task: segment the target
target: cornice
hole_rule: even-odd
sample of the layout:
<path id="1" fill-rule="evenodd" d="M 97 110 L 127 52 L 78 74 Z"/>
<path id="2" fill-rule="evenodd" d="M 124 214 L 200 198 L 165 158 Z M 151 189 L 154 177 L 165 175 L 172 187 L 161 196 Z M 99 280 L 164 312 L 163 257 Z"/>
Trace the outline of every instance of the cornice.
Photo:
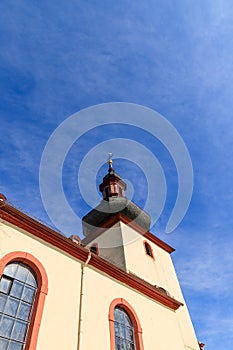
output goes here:
<path id="1" fill-rule="evenodd" d="M 86 237 L 82 240 L 83 244 L 86 245 L 97 238 L 97 237 L 101 235 L 105 230 L 110 228 L 120 221 L 122 222 L 133 229 L 139 233 L 147 239 L 155 244 L 170 254 L 176 250 L 170 246 L 166 243 L 155 236 L 150 232 L 145 230 L 135 222 L 130 220 L 128 217 L 121 213 L 117 213 L 101 224 L 101 227 L 96 228 L 96 230 L 91 233 Z"/>
<path id="2" fill-rule="evenodd" d="M 90 251 L 78 245 L 54 230 L 46 226 L 15 208 L 5 202 L 0 204 L 0 218 L 15 226 L 28 232 L 33 236 L 37 237 L 47 243 L 74 257 L 82 262 L 86 262 L 89 252 Z M 114 265 L 100 257 L 94 254 L 92 254 L 89 265 L 118 281 L 156 301 L 173 310 L 177 310 L 183 304 L 175 299 L 160 292 L 152 285 L 151 285 L 135 275 L 129 274 L 118 268 Z"/>

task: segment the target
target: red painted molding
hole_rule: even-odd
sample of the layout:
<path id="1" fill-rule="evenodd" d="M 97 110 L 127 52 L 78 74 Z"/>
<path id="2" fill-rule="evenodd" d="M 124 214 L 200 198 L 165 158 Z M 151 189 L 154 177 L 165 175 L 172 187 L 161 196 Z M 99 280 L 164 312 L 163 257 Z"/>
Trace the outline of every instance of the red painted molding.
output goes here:
<path id="1" fill-rule="evenodd" d="M 143 236 L 170 254 L 176 250 L 170 246 L 148 231 L 147 232 L 140 226 L 135 222 L 130 220 L 128 217 L 121 213 L 119 215 L 119 213 L 114 215 L 107 220 L 103 223 L 102 222 L 101 227 L 97 228 L 90 234 L 85 238 L 82 241 L 84 245 L 86 245 L 97 238 L 99 236 L 107 229 L 110 228 L 120 221 L 124 223 L 133 229 L 138 232 Z"/>
<path id="2" fill-rule="evenodd" d="M 100 257 L 93 255 L 91 260 L 89 264 L 105 273 L 106 274 L 114 278 L 123 284 L 124 284 L 143 294 L 156 301 L 174 310 L 176 310 L 184 304 L 171 297 L 163 294 L 157 290 L 156 290 L 154 286 L 135 275 L 131 273 L 127 273 L 108 262 Z"/>
<path id="3" fill-rule="evenodd" d="M 48 292 L 48 280 L 46 272 L 43 266 L 38 259 L 37 259 L 32 255 L 26 252 L 22 252 L 16 251 L 17 252 L 12 252 L 6 255 L 0 259 L 0 278 L 4 271 L 4 269 L 7 264 L 15 261 L 19 261 L 24 263 L 31 267 L 35 273 L 37 277 L 38 285 L 38 289 L 34 306 L 33 311 L 30 327 L 28 332 L 25 350 L 36 350 L 36 347 L 41 320 L 44 306 L 45 298 Z"/>
<path id="4" fill-rule="evenodd" d="M 4 205 L 0 205 L 0 218 L 1 218 L 9 223 L 18 227 L 32 234 L 32 236 L 37 237 L 47 243 L 57 248 L 62 252 L 66 252 L 80 261 L 85 262 L 89 254 L 89 250 L 77 245 L 77 244 L 48 227 L 40 223 L 23 213 L 11 206 L 4 203 Z M 114 265 L 93 253 L 89 264 L 109 276 L 130 287 L 156 301 L 174 310 L 178 309 L 183 304 L 171 297 L 162 294 L 151 285 L 135 275 L 129 274 L 118 268 Z"/>
<path id="5" fill-rule="evenodd" d="M 125 310 L 128 314 L 133 324 L 134 328 L 135 336 L 136 350 L 142 350 L 144 349 L 143 345 L 142 336 L 142 329 L 137 315 L 133 308 L 125 299 L 121 298 L 116 298 L 111 302 L 109 310 L 109 317 L 110 337 L 110 342 L 111 350 L 115 350 L 116 349 L 115 340 L 114 319 L 114 310 L 116 306 L 118 306 Z"/>
<path id="6" fill-rule="evenodd" d="M 174 252 L 175 250 L 174 248 L 170 246 L 166 243 L 158 238 L 158 237 L 155 236 L 150 232 L 149 231 L 144 234 L 144 237 L 152 242 L 170 254 Z"/>

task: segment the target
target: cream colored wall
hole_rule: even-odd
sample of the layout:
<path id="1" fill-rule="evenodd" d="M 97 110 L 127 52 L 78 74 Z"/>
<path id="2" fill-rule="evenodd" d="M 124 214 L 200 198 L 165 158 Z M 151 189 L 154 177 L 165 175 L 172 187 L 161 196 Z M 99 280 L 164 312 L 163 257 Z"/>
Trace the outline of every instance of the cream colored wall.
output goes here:
<path id="1" fill-rule="evenodd" d="M 171 294 L 178 298 L 182 298 L 182 295 L 173 265 L 170 254 L 149 240 L 145 239 L 145 237 L 131 228 L 125 224 L 121 222 L 120 225 L 121 229 L 122 239 L 124 246 L 126 265 L 127 270 L 132 272 L 154 285 L 158 285 L 168 290 Z M 148 242 L 152 249 L 154 257 L 153 259 L 145 253 L 144 241 Z"/>
<path id="2" fill-rule="evenodd" d="M 156 245 L 149 241 L 148 242 L 153 250 L 155 259 L 147 255 L 146 255 L 143 241 L 146 239 L 142 235 L 125 224 L 120 222 L 105 231 L 99 236 L 88 244 L 86 246 L 90 248 L 93 243 L 98 243 L 99 255 L 104 258 L 123 268 L 127 271 L 133 273 L 147 281 L 153 285 L 158 285 L 165 288 L 178 297 L 182 296 L 181 295 L 180 291 L 175 282 L 177 281 L 171 261 L 169 253 L 166 252 Z"/>
<path id="3" fill-rule="evenodd" d="M 122 269 L 125 270 L 125 260 L 124 249 L 122 248 L 123 244 L 121 230 L 121 223 L 119 222 L 110 228 L 106 230 L 94 240 L 87 244 L 86 248 L 90 248 L 92 244 L 97 243 L 98 247 L 99 255 L 117 266 Z"/>
<path id="4" fill-rule="evenodd" d="M 196 336 L 193 327 L 187 307 L 185 303 L 170 254 L 152 242 L 146 239 L 139 233 L 127 225 L 121 222 L 120 222 L 113 227 L 107 230 L 87 246 L 89 246 L 94 242 L 98 243 L 100 256 L 116 263 L 122 262 L 122 268 L 124 267 L 127 272 L 131 272 L 135 274 L 153 285 L 157 285 L 166 289 L 171 295 L 184 304 L 184 306 L 177 310 L 175 315 L 180 335 L 181 335 L 185 349 L 198 349 Z M 146 255 L 143 242 L 146 240 L 149 243 L 153 251 L 154 259 L 147 255 Z M 107 247 L 112 247 L 111 249 Z"/>
<path id="5" fill-rule="evenodd" d="M 112 280 L 108 277 L 94 270 L 93 268 L 88 267 L 85 269 L 84 302 L 85 316 L 83 320 L 82 329 L 81 349 L 87 350 L 92 349 L 110 350 L 110 344 L 109 326 L 108 315 L 110 302 L 116 298 L 124 298 L 134 309 L 140 321 L 143 332 L 143 342 L 145 350 L 183 350 L 188 348 L 185 348 L 175 312 L 148 298 L 116 281 Z M 188 349 L 198 350 L 197 342 L 194 347 Z"/>
<path id="6" fill-rule="evenodd" d="M 197 345 L 197 340 L 191 320 L 180 286 L 170 254 L 152 242 L 147 240 L 153 250 L 154 256 L 154 260 L 149 256 L 145 254 L 144 246 L 143 242 L 145 238 L 128 226 L 121 222 L 121 227 L 125 253 L 126 268 L 152 284 L 156 284 L 166 289 L 171 295 L 184 304 L 185 305 L 176 311 L 176 316 L 179 327 L 186 349 L 195 349 Z"/>
<path id="7" fill-rule="evenodd" d="M 0 258 L 10 252 L 18 251 L 27 252 L 35 256 L 43 264 L 48 276 L 48 294 L 45 301 L 45 305 L 38 339 L 37 350 L 53 349 L 60 350 L 76 350 L 78 327 L 79 294 L 80 282 L 80 264 L 70 257 L 51 247 L 22 230 L 6 225 L 0 223 Z"/>
<path id="8" fill-rule="evenodd" d="M 110 303 L 116 298 L 124 298 L 134 309 L 140 321 L 143 331 L 144 350 L 192 350 L 199 350 L 192 327 L 184 307 L 175 312 L 148 298 L 136 291 L 96 270 L 89 265 L 84 271 L 83 319 L 81 333 L 81 350 L 88 350 L 92 349 L 101 350 L 110 350 L 110 340 L 108 315 Z M 79 307 L 80 280 L 81 266 L 78 261 L 25 232 L 8 225 L 0 224 L 0 258 L 9 252 L 18 251 L 28 252 L 36 257 L 43 264 L 48 276 L 49 290 L 46 300 L 38 341 L 37 350 L 53 349 L 60 350 L 77 350 L 78 317 Z M 164 281 L 169 281 L 174 291 L 178 296 L 178 289 L 174 280 L 174 273 L 169 255 L 151 243 L 155 252 L 156 265 L 163 263 L 166 271 Z M 126 247 L 127 263 L 132 270 L 134 264 L 139 269 L 140 261 L 139 254 L 132 250 L 129 243 Z M 123 226 L 123 238 L 128 228 Z M 159 274 L 164 274 L 158 269 L 158 278 L 161 278 Z M 142 249 L 143 259 L 147 257 Z M 169 289 L 170 285 L 163 286 Z M 138 245 L 138 241 L 132 244 Z"/>
<path id="9" fill-rule="evenodd" d="M 160 263 L 157 260 L 156 254 L 155 256 L 155 261 L 151 256 L 146 255 L 144 246 L 143 241 L 145 240 L 143 236 L 125 224 L 121 222 L 120 224 L 121 226 L 122 238 L 124 246 L 125 257 L 126 263 L 126 270 L 132 272 L 147 281 L 153 285 L 157 285 L 164 286 L 164 275 L 161 269 Z M 148 243 L 152 246 L 151 242 L 149 240 Z M 156 253 L 154 247 L 153 248 L 154 253 Z"/>

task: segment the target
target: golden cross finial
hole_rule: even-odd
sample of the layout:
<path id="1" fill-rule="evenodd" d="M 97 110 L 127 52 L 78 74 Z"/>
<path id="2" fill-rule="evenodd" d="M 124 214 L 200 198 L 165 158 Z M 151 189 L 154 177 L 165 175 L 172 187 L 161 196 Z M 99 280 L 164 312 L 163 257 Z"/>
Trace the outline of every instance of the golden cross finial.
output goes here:
<path id="1" fill-rule="evenodd" d="M 108 152 L 108 161 L 107 161 L 109 165 L 109 168 L 113 167 L 112 166 L 112 162 L 113 164 L 112 158 L 113 154 L 110 152 Z"/>

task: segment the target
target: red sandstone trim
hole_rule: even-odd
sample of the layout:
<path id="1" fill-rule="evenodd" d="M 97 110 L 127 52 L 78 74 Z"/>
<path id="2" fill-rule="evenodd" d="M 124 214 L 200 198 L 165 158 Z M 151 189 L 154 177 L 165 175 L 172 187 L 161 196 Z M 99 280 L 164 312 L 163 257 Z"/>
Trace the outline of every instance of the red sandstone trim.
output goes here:
<path id="1" fill-rule="evenodd" d="M 110 342 L 111 350 L 115 350 L 116 349 L 115 340 L 114 319 L 114 310 L 116 306 L 118 306 L 125 310 L 128 314 L 133 324 L 134 328 L 135 337 L 136 349 L 139 350 L 144 350 L 142 338 L 142 330 L 139 319 L 138 318 L 136 313 L 132 307 L 125 299 L 121 298 L 116 298 L 111 302 L 109 310 L 109 316 L 110 338 Z"/>
<path id="2" fill-rule="evenodd" d="M 0 206 L 0 218 L 1 218 L 9 223 L 30 233 L 34 236 L 53 246 L 83 262 L 87 261 L 89 250 L 79 246 L 75 243 L 55 231 L 31 218 L 13 207 L 4 203 L 4 205 Z M 162 294 L 151 285 L 140 278 L 127 273 L 105 260 L 95 254 L 92 254 L 92 258 L 89 263 L 93 267 L 124 284 L 130 287 L 156 301 L 176 311 L 183 304 L 171 297 Z"/>
<path id="3" fill-rule="evenodd" d="M 163 249 L 170 254 L 175 251 L 175 249 L 167 244 L 163 241 L 159 239 L 159 238 L 155 236 L 150 232 L 149 231 L 144 234 L 144 237 L 152 242 L 158 246 Z"/>
<path id="4" fill-rule="evenodd" d="M 45 298 L 48 292 L 48 281 L 46 272 L 44 268 L 40 262 L 32 255 L 26 252 L 21 252 L 15 251 L 17 252 L 12 252 L 4 256 L 0 261 L 0 278 L 4 271 L 5 266 L 10 262 L 19 261 L 24 263 L 31 267 L 36 274 L 38 282 L 38 289 L 34 306 L 33 311 L 31 322 L 29 329 L 28 335 L 27 337 L 25 350 L 36 350 L 36 347 L 41 320 L 44 306 Z"/>
<path id="5" fill-rule="evenodd" d="M 175 299 L 163 294 L 154 288 L 154 286 L 135 275 L 131 273 L 127 273 L 108 262 L 100 257 L 99 257 L 94 254 L 90 260 L 89 264 L 113 278 L 126 285 L 156 301 L 174 310 L 176 310 L 183 304 Z"/>
<path id="6" fill-rule="evenodd" d="M 130 220 L 128 217 L 121 213 L 122 214 L 116 214 L 100 225 L 102 226 L 98 228 L 81 241 L 86 245 L 97 238 L 99 236 L 107 229 L 110 228 L 120 221 L 138 232 L 144 236 L 144 237 L 152 242 L 170 254 L 176 250 L 170 246 L 148 231 L 146 231 L 135 222 Z"/>

